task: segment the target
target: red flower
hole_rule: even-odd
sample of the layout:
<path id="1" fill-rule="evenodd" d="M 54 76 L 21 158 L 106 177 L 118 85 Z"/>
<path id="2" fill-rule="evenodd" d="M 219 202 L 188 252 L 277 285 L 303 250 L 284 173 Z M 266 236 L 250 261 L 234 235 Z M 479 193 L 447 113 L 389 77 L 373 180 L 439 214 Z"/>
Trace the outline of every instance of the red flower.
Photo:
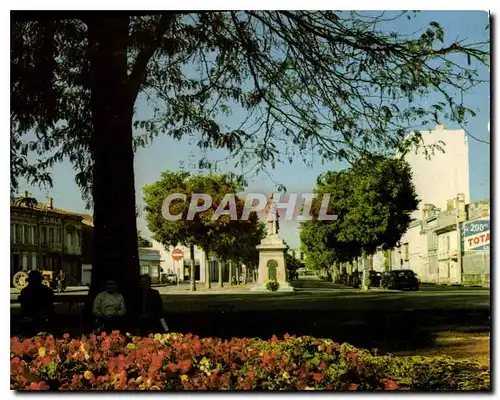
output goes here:
<path id="1" fill-rule="evenodd" d="M 384 390 L 396 390 L 398 389 L 398 385 L 393 381 L 389 379 L 383 379 L 384 386 Z"/>
<path id="2" fill-rule="evenodd" d="M 185 361 L 181 361 L 178 363 L 178 367 L 179 367 L 181 373 L 183 374 L 185 373 L 191 368 L 192 364 L 191 360 L 187 360 Z"/>
<path id="3" fill-rule="evenodd" d="M 175 364 L 171 362 L 169 362 L 167 366 L 168 370 L 174 373 L 178 371 L 179 367 Z"/>
<path id="4" fill-rule="evenodd" d="M 323 379 L 323 374 L 319 373 L 314 373 L 313 375 L 313 379 L 317 382 L 321 382 Z"/>
<path id="5" fill-rule="evenodd" d="M 38 391 L 47 390 L 49 389 L 49 386 L 43 381 L 39 382 L 31 382 L 27 389 L 28 390 Z"/>

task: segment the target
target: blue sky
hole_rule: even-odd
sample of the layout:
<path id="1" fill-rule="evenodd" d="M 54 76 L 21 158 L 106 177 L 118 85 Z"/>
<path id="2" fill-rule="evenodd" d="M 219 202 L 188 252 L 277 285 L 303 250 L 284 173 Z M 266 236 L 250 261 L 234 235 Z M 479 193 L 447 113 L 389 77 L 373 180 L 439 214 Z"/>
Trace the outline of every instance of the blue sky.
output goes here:
<path id="1" fill-rule="evenodd" d="M 180 161 L 184 160 L 187 169 L 189 156 L 199 158 L 201 153 L 197 148 L 188 144 L 188 138 L 178 141 L 165 137 L 158 137 L 150 147 L 139 149 L 136 154 L 135 163 L 136 196 L 138 203 L 142 203 L 141 187 L 158 179 L 164 170 L 179 170 Z M 464 38 L 471 42 L 486 41 L 489 33 L 484 29 L 488 21 L 488 13 L 477 11 L 426 11 L 409 21 L 403 18 L 396 23 L 391 23 L 390 30 L 396 30 L 406 34 L 415 31 L 433 21 L 439 22 L 445 32 L 445 39 L 453 40 L 457 37 Z M 313 165 L 306 166 L 301 159 L 290 163 L 278 164 L 274 170 L 268 169 L 269 175 L 259 175 L 251 181 L 247 191 L 260 191 L 271 192 L 276 189 L 276 182 L 285 185 L 292 192 L 311 192 L 317 176 L 325 171 L 342 169 L 343 165 L 336 163 L 321 164 L 319 156 L 311 154 L 308 162 Z M 85 213 L 85 203 L 82 199 L 80 191 L 74 181 L 74 174 L 70 162 L 66 161 L 54 167 L 52 171 L 54 187 L 50 189 L 41 189 L 21 184 L 20 192 L 26 190 L 41 201 L 48 193 L 53 199 L 56 207 Z M 490 146 L 469 138 L 469 159 L 471 200 L 474 201 L 490 197 Z M 480 139 L 489 141 L 488 124 L 490 116 L 489 85 L 483 85 L 463 99 L 470 108 L 477 110 L 477 117 L 470 121 L 467 128 L 471 134 Z M 298 246 L 298 224 L 293 222 L 282 222 L 280 233 L 290 246 L 294 247 Z M 151 111 L 145 101 L 139 100 L 136 106 L 138 119 L 149 115 Z M 239 110 L 233 114 L 227 122 L 236 124 L 244 119 L 245 115 Z M 222 172 L 242 172 L 234 170 L 234 162 L 221 167 Z M 141 217 L 138 221 L 138 227 L 145 235 L 150 236 Z M 207 153 L 209 159 L 220 159 L 225 155 L 220 152 Z M 483 79 L 489 79 L 488 74 L 486 70 Z M 452 125 L 446 125 L 450 128 L 457 128 Z"/>

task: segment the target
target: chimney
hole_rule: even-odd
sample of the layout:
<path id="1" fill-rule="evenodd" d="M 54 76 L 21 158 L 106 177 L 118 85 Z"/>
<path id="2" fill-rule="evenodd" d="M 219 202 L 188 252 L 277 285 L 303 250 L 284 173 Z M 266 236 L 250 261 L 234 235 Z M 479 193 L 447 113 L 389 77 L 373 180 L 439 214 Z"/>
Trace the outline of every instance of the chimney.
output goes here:
<path id="1" fill-rule="evenodd" d="M 46 201 L 47 205 L 48 210 L 49 209 L 53 209 L 53 198 L 51 197 L 47 197 Z"/>
<path id="2" fill-rule="evenodd" d="M 447 205 L 446 211 L 452 211 L 454 208 L 454 200 L 452 199 L 450 199 L 446 201 Z"/>
<path id="3" fill-rule="evenodd" d="M 458 193 L 456 198 L 457 202 L 457 217 L 460 221 L 464 221 L 466 218 L 466 214 L 465 195 L 462 193 Z"/>
<path id="4" fill-rule="evenodd" d="M 422 214 L 422 219 L 426 219 L 431 216 L 432 210 L 435 208 L 434 205 L 430 204 L 425 204 L 423 205 Z"/>

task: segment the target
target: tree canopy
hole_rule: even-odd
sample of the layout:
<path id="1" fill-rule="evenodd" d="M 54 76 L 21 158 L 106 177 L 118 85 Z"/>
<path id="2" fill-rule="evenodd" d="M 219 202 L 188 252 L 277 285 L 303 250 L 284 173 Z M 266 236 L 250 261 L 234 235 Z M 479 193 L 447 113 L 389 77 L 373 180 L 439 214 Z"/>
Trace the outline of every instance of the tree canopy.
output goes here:
<path id="1" fill-rule="evenodd" d="M 418 203 L 409 165 L 404 160 L 380 157 L 358 159 L 349 169 L 337 172 L 328 172 L 318 178 L 315 192 L 318 196 L 313 202 L 311 210 L 315 219 L 302 223 L 300 234 L 303 249 L 311 263 L 320 267 L 328 267 L 336 262 L 348 262 L 364 254 L 374 254 L 378 248 L 393 248 L 407 229 L 411 221 L 411 213 L 417 209 Z M 323 194 L 330 194 L 328 213 L 334 213 L 339 217 L 334 221 L 322 221 L 317 219 Z"/>
<path id="2" fill-rule="evenodd" d="M 12 185 L 16 188 L 18 177 L 25 176 L 32 182 L 51 181 L 46 168 L 67 157 L 74 165 L 77 181 L 86 196 L 91 195 L 92 149 L 90 134 L 93 127 L 90 101 L 94 78 L 92 65 L 97 39 L 106 33 L 99 27 L 116 19 L 120 20 L 109 33 L 117 44 L 124 33 L 126 57 L 126 84 L 131 107 L 140 94 L 145 97 L 155 112 L 152 118 L 134 121 L 137 133 L 133 140 L 137 146 L 149 143 L 156 135 L 163 133 L 179 138 L 191 132 L 198 134 L 198 145 L 203 148 L 225 148 L 240 161 L 266 166 L 280 159 L 279 142 L 294 143 L 286 150 L 306 154 L 313 144 L 326 160 L 351 158 L 365 152 L 392 152 L 404 146 L 403 139 L 408 132 L 426 126 L 427 122 L 448 119 L 463 124 L 475 112 L 462 103 L 460 93 L 465 93 L 480 82 L 477 69 L 489 65 L 489 43 L 468 43 L 466 39 L 445 40 L 445 32 L 437 22 L 432 22 L 417 34 L 410 35 L 384 30 L 384 22 L 413 17 L 411 12 L 393 13 L 318 11 L 231 11 L 227 12 L 173 12 L 149 15 L 117 15 L 113 18 L 88 15 L 62 20 L 13 22 L 11 39 L 12 101 L 11 121 Z M 220 120 L 238 109 L 246 109 L 246 119 L 228 128 Z M 417 100 L 431 93 L 439 95 L 442 100 L 433 104 L 414 106 Z M 25 156 L 30 149 L 39 155 L 35 169 Z M 26 140 L 29 132 L 36 134 L 31 140 Z"/>
<path id="3" fill-rule="evenodd" d="M 181 244 L 200 247 L 207 253 L 217 254 L 223 260 L 247 263 L 254 263 L 257 251 L 256 247 L 264 235 L 264 225 L 259 221 L 256 212 L 250 213 L 248 220 L 241 220 L 245 200 L 236 197 L 233 205 L 229 200 L 226 204 L 226 194 L 237 194 L 241 188 L 232 176 L 211 174 L 206 176 L 168 171 L 162 174 L 161 179 L 154 183 L 144 187 L 144 201 L 146 205 L 146 219 L 148 227 L 153 234 L 153 238 L 167 246 L 174 246 Z M 212 201 L 210 208 L 195 214 L 193 220 L 188 220 L 189 209 L 194 195 L 202 193 L 209 195 Z M 174 193 L 181 193 L 186 195 L 186 200 L 171 201 L 170 210 L 171 215 L 182 215 L 177 221 L 167 220 L 164 216 L 164 199 Z M 223 214 L 216 219 L 212 218 L 218 210 L 228 210 L 233 206 L 237 220 L 231 219 L 231 215 Z M 198 199 L 197 203 L 201 206 L 203 202 Z"/>

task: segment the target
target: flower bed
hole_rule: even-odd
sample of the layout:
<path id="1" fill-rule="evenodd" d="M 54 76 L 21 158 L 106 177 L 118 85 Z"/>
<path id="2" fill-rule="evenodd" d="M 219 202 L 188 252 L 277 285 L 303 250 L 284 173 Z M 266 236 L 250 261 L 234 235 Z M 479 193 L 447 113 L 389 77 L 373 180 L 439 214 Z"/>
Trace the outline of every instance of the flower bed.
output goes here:
<path id="1" fill-rule="evenodd" d="M 115 332 L 110 335 L 91 336 L 73 340 L 67 335 L 60 340 L 50 336 L 27 339 L 11 338 L 11 389 L 22 390 L 274 390 L 463 390 L 490 390 L 490 375 L 488 369 L 472 362 L 455 361 L 445 357 L 410 357 L 378 356 L 368 351 L 358 349 L 346 344 L 340 345 L 329 340 L 320 340 L 309 337 L 286 337 L 281 341 L 275 337 L 267 341 L 245 338 L 224 341 L 214 338 L 201 338 L 191 335 L 169 334 L 145 338 L 125 336 Z"/>

